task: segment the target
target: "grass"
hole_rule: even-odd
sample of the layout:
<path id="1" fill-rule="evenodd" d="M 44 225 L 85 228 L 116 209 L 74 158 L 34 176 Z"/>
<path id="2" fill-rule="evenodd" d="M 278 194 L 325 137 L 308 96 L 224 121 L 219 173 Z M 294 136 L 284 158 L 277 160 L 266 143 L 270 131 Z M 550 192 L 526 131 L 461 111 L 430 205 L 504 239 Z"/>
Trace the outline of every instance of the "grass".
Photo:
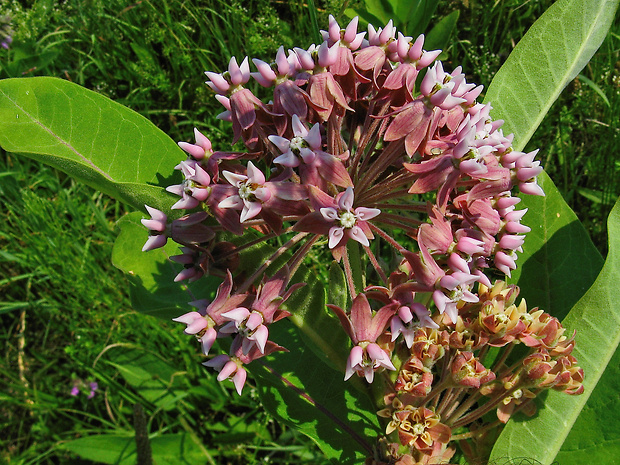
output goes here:
<path id="1" fill-rule="evenodd" d="M 240 398 L 221 386 L 199 363 L 198 346 L 175 325 L 132 312 L 124 275 L 109 264 L 116 220 L 126 212 L 124 206 L 34 161 L 3 153 L 0 159 L 0 338 L 4 351 L 0 363 L 0 461 L 9 464 L 93 463 L 77 455 L 71 441 L 101 433 L 129 434 L 133 429 L 133 404 L 143 405 L 148 430 L 153 439 L 173 434 L 189 438 L 198 463 L 324 463 L 317 448 L 308 440 L 264 413 L 251 386 Z M 0 0 L 0 8 L 13 14 L 14 42 L 11 51 L 0 50 L 0 77 L 50 75 L 65 78 L 102 93 L 144 114 L 176 140 L 188 140 L 195 125 L 216 142 L 227 139 L 228 127 L 214 117 L 222 110 L 203 84 L 205 70 L 225 70 L 229 56 L 273 57 L 278 46 L 309 46 L 313 33 L 307 6 L 291 1 L 139 1 L 132 4 L 121 0 L 64 2 Z M 597 247 L 605 253 L 605 218 L 618 193 L 619 162 L 615 150 L 618 140 L 620 92 L 616 68 L 620 51 L 620 31 L 617 23 L 594 59 L 559 99 L 531 141 L 531 147 L 540 147 L 544 165 L 589 231 Z M 487 85 L 520 36 L 552 1 L 443 1 L 438 8 L 437 16 L 461 9 L 460 20 L 447 53 L 449 63 L 462 64 L 470 80 Z M 161 378 L 143 379 L 131 357 L 147 356 Z M 99 383 L 94 398 L 69 395 L 72 387 L 78 381 Z M 318 24 L 325 28 L 327 12 L 341 12 L 342 2 L 318 2 Z"/>

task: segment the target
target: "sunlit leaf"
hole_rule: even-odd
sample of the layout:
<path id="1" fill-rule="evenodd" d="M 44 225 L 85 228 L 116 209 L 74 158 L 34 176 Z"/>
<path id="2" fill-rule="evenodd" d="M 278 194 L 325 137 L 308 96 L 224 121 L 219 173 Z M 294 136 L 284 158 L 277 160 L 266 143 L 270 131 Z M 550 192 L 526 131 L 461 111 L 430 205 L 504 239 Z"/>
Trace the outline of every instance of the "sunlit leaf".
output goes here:
<path id="1" fill-rule="evenodd" d="M 7 151 L 21 154 L 38 161 L 55 167 L 75 178 L 117 199 L 128 203 L 137 208 L 143 208 L 144 204 L 166 211 L 178 199 L 163 189 L 172 183 L 173 167 L 186 157 L 181 149 L 165 134 L 141 115 L 99 94 L 64 80 L 48 77 L 27 78 L 7 79 L 0 81 L 0 146 Z M 164 178 L 160 173 L 171 173 Z"/>
<path id="2" fill-rule="evenodd" d="M 121 432 L 87 436 L 63 443 L 60 447 L 70 451 L 84 459 L 91 460 L 98 463 L 120 465 L 135 465 L 137 459 L 135 439 L 132 432 Z M 183 433 L 181 434 L 165 434 L 150 439 L 153 461 L 159 465 L 186 465 L 207 462 L 205 454 L 201 447 L 194 443 L 189 434 Z"/>
<path id="3" fill-rule="evenodd" d="M 486 94 L 485 101 L 491 103 L 494 108 L 493 117 L 506 120 L 503 127 L 504 133 L 515 133 L 514 149 L 521 150 L 531 137 L 550 108 L 566 85 L 577 76 L 600 46 L 613 20 L 618 4 L 618 0 L 589 0 L 586 5 L 583 0 L 559 0 L 548 9 L 519 42 L 493 80 Z"/>
<path id="4" fill-rule="evenodd" d="M 593 391 L 620 343 L 620 306 L 615 294 L 620 277 L 620 200 L 611 212 L 608 223 L 609 239 L 609 253 L 603 269 L 594 284 L 562 322 L 569 334 L 577 330 L 576 345 L 573 353 L 585 373 L 584 394 L 577 396 L 570 396 L 560 392 L 550 392 L 537 416 L 531 420 L 523 422 L 509 422 L 502 433 L 492 452 L 491 460 L 506 457 L 534 457 L 545 465 L 551 463 L 562 446 L 573 425 Z M 607 378 L 607 386 L 598 392 L 590 409 L 606 409 L 617 413 L 618 408 L 617 394 L 612 398 L 602 398 L 613 381 Z M 605 448 L 607 437 L 591 437 L 586 449 Z M 577 448 L 574 443 L 565 443 L 564 450 L 569 451 Z M 618 365 L 610 367 L 609 377 L 618 371 Z M 615 434 L 617 442 L 617 428 Z"/>

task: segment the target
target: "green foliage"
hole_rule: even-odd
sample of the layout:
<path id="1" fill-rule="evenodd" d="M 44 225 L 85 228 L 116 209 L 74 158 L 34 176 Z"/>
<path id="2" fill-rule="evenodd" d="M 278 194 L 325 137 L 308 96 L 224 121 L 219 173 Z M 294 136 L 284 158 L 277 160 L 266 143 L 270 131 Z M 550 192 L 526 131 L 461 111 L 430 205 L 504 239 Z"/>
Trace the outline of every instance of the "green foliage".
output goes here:
<path id="1" fill-rule="evenodd" d="M 172 184 L 170 176 L 162 177 L 168 168 L 184 159 L 183 152 L 174 142 L 145 118 L 129 109 L 98 94 L 66 81 L 47 77 L 22 79 L 8 79 L 0 82 L 0 146 L 5 150 L 33 157 L 38 161 L 55 167 L 98 190 L 138 208 L 145 204 L 167 211 L 174 202 L 174 196 L 166 193 L 163 186 Z"/>
<path id="2" fill-rule="evenodd" d="M 618 0 L 596 2 L 585 12 L 580 2 L 565 0 L 558 2 L 543 15 L 520 42 L 494 79 L 485 99 L 494 102 L 496 116 L 506 120 L 506 129 L 515 134 L 515 150 L 523 148 L 561 91 L 582 69 L 603 41 L 618 6 Z M 522 266 L 519 283 L 530 288 L 543 287 L 542 292 L 549 293 L 548 303 L 553 314 L 562 317 L 597 273 L 600 259 L 579 225 L 573 226 L 576 219 L 550 181 L 545 181 L 545 190 L 548 196 L 543 205 L 535 200 L 531 207 L 539 207 L 533 226 L 534 238 L 527 253 L 529 257 Z M 545 401 L 545 407 L 535 421 L 521 423 L 511 422 L 495 444 L 491 458 L 511 457 L 525 455 L 532 451 L 532 444 L 536 444 L 536 457 L 544 463 L 550 463 L 556 455 L 588 397 L 584 395 L 569 398 L 552 392 Z M 563 323 L 568 330 L 579 328 L 576 355 L 591 381 L 583 383 L 586 389 L 594 387 L 616 349 L 620 332 L 607 333 L 608 342 L 599 340 L 604 328 L 617 317 L 619 308 L 599 294 L 598 288 L 609 286 L 609 275 L 615 275 L 611 264 L 605 267 L 593 287 L 569 314 Z M 599 300 L 591 306 L 583 305 L 593 293 Z M 528 77 L 520 86 L 514 86 L 514 82 L 524 76 Z M 578 326 L 574 317 L 580 313 L 583 318 Z M 597 358 L 592 355 L 601 352 Z"/>
<path id="3" fill-rule="evenodd" d="M 521 151 L 563 89 L 584 67 L 601 44 L 607 33 L 613 20 L 618 4 L 618 0 L 599 0 L 590 3 L 586 10 L 580 1 L 563 0 L 554 4 L 532 27 L 515 48 L 506 62 L 494 77 L 485 97 L 485 101 L 492 102 L 495 110 L 494 115 L 500 115 L 505 121 L 503 131 L 515 134 L 514 148 Z"/>
<path id="4" fill-rule="evenodd" d="M 562 393 L 550 392 L 545 401 L 544 406 L 535 419 L 525 422 L 512 422 L 507 425 L 495 446 L 491 458 L 514 457 L 529 455 L 535 452 L 536 458 L 544 464 L 552 463 L 561 446 L 565 452 L 562 456 L 567 464 L 580 463 L 580 454 L 572 458 L 572 451 L 578 450 L 594 462 L 607 463 L 615 455 L 614 450 L 607 447 L 611 437 L 615 437 L 612 443 L 617 442 L 617 420 L 614 415 L 611 425 L 602 425 L 597 412 L 602 414 L 605 410 L 617 412 L 618 406 L 617 396 L 607 397 L 609 387 L 618 374 L 618 365 L 610 364 L 605 377 L 605 386 L 595 390 L 598 382 L 617 349 L 620 339 L 620 310 L 614 290 L 620 278 L 620 262 L 617 257 L 620 245 L 620 200 L 609 217 L 609 255 L 604 267 L 594 284 L 562 322 L 568 332 L 578 330 L 574 354 L 586 374 L 583 384 L 585 391 L 581 396 L 568 396 Z M 577 444 L 565 441 L 583 407 L 590 398 L 592 402 L 587 411 L 589 415 L 576 425 L 585 429 L 575 431 L 571 439 L 580 434 L 588 434 L 586 439 L 580 440 Z M 590 397 L 594 390 L 595 396 Z"/>

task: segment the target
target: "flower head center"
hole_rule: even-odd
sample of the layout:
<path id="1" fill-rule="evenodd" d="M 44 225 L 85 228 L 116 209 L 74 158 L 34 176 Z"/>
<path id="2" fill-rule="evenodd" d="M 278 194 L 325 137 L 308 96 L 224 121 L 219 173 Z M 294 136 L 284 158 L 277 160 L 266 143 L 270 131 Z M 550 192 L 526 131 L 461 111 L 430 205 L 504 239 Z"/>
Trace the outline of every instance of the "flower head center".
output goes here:
<path id="1" fill-rule="evenodd" d="M 345 211 L 340 213 L 339 217 L 339 221 L 341 226 L 348 229 L 352 228 L 355 224 L 356 222 L 356 218 L 355 214 L 349 211 Z"/>
<path id="2" fill-rule="evenodd" d="M 256 190 L 256 186 L 252 184 L 246 182 L 239 184 L 239 197 L 243 200 L 247 200 L 253 198 Z"/>
<path id="3" fill-rule="evenodd" d="M 413 425 L 411 430 L 414 435 L 420 436 L 424 434 L 426 430 L 426 426 L 424 424 L 420 423 L 417 423 Z"/>
<path id="4" fill-rule="evenodd" d="M 294 136 L 290 141 L 290 147 L 291 151 L 297 154 L 299 153 L 301 149 L 306 147 L 306 141 L 300 136 Z"/>

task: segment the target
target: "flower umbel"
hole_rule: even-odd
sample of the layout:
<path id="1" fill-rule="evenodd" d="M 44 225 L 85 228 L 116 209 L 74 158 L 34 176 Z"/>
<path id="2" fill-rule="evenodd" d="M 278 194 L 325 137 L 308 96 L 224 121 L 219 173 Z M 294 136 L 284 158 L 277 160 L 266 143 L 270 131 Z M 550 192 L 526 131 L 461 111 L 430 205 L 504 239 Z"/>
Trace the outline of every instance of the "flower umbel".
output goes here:
<path id="1" fill-rule="evenodd" d="M 468 426 L 472 431 L 458 434 L 460 441 L 480 439 L 493 424 L 482 423 L 495 410 L 500 424 L 518 412 L 533 413 L 533 398 L 546 388 L 579 395 L 584 374 L 571 354 L 575 338 L 566 336 L 558 319 L 516 300 L 519 289 L 504 282 L 515 268 L 529 227 L 521 223 L 528 210 L 516 210 L 517 193 L 545 195 L 535 180 L 542 170 L 534 152 L 524 153 L 512 149 L 512 140 L 490 116 L 491 106 L 476 101 L 483 88 L 467 81 L 461 66 L 450 71 L 438 60 L 440 50 L 424 51 L 425 36 L 407 37 L 390 23 L 359 33 L 357 17 L 342 29 L 332 16 L 322 42 L 307 49 L 278 50 L 272 62 L 232 58 L 224 73 L 207 72 L 208 84 L 224 108 L 221 118 L 232 123 L 231 142 L 246 145 L 242 151 L 225 151 L 214 148 L 207 137 L 195 129 L 195 143 L 179 142 L 188 157 L 176 166 L 183 181 L 166 189 L 178 197 L 173 210 L 189 210 L 184 217 L 146 207 L 152 218 L 142 220 L 150 235 L 143 250 L 163 247 L 169 238 L 181 246 L 181 254 L 171 257 L 180 267 L 175 281 L 222 280 L 215 296 L 190 302 L 193 309 L 174 319 L 201 343 L 205 356 L 226 340 L 228 349 L 203 363 L 218 371 L 218 381 L 230 380 L 239 394 L 247 382 L 249 363 L 277 352 L 299 348 L 279 346 L 273 324 L 293 315 L 293 321 L 338 355 L 348 383 L 372 384 L 372 392 L 383 397 L 386 407 L 378 415 L 386 419 L 385 438 L 380 438 L 371 463 L 410 465 L 446 462 L 455 453 L 452 432 Z M 530 352 L 520 361 L 507 361 L 512 348 L 522 343 Z M 311 306 L 328 295 L 327 306 L 338 320 Z M 252 78 L 270 95 L 263 100 L 252 93 Z M 312 275 L 328 276 L 339 284 L 323 283 Z M 328 326 L 341 324 L 342 340 Z"/>

